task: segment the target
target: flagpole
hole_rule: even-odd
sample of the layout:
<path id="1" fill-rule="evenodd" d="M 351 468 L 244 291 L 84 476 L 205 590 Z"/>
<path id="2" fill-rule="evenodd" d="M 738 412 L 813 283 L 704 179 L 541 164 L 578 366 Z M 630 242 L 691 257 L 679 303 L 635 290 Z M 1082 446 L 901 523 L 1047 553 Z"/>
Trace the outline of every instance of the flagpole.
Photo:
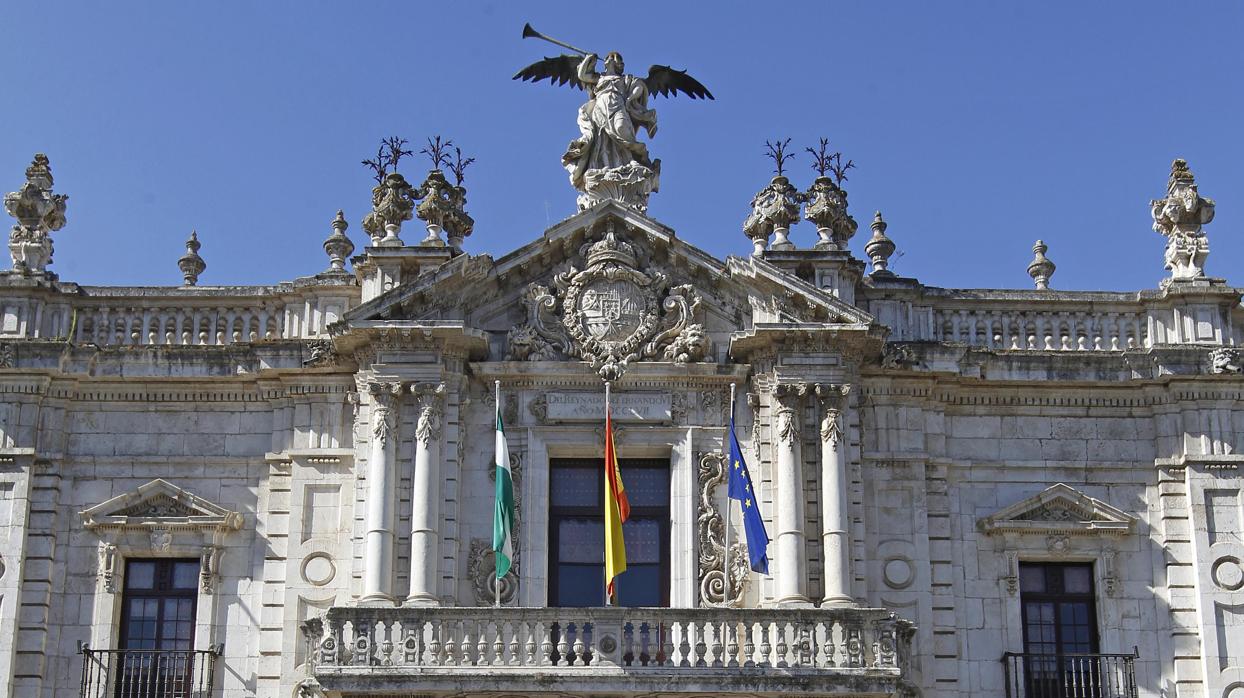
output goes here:
<path id="1" fill-rule="evenodd" d="M 610 417 L 610 398 L 611 382 L 607 380 L 605 382 L 605 421 L 608 426 Z M 612 606 L 612 599 L 608 591 L 608 583 L 606 586 L 606 593 L 605 606 Z M 608 477 L 608 463 L 606 463 L 606 477 Z M 610 436 L 606 434 L 606 440 Z M 608 513 L 606 510 L 606 517 L 608 517 Z M 606 497 L 608 495 L 606 489 Z"/>
<path id="2" fill-rule="evenodd" d="M 501 578 L 496 576 L 496 570 L 494 567 L 494 582 L 495 592 L 494 607 L 499 609 L 501 602 Z M 500 380 L 495 380 L 495 396 L 496 418 L 499 421 L 501 412 L 501 405 Z M 494 566 L 496 559 L 496 555 L 500 554 L 499 551 L 494 551 Z M 501 473 L 497 472 L 493 474 L 497 478 L 501 478 Z M 494 464 L 494 470 L 498 470 L 498 466 Z M 496 420 L 495 424 L 500 422 Z"/>
<path id="3" fill-rule="evenodd" d="M 730 596 L 730 567 L 729 563 L 730 555 L 730 522 L 732 506 L 729 494 L 727 494 L 725 510 L 724 525 L 724 571 L 723 602 L 728 601 Z M 734 412 L 735 384 L 731 382 L 730 389 L 730 418 L 728 424 L 732 425 Z M 727 453 L 726 466 L 727 470 L 726 474 L 728 480 L 731 466 L 728 455 L 731 443 L 723 443 L 723 448 Z M 733 436 L 728 432 L 724 441 L 728 442 Z"/>

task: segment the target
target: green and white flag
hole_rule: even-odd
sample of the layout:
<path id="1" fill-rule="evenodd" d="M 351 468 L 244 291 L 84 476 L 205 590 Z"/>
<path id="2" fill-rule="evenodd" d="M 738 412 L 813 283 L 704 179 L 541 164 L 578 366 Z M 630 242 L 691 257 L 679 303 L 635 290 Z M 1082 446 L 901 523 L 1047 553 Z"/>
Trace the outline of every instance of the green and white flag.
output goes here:
<path id="1" fill-rule="evenodd" d="M 506 575 L 511 567 L 514 556 L 511 533 L 514 519 L 514 496 L 512 475 L 507 444 L 502 421 L 499 394 L 497 404 L 495 444 L 496 482 L 493 540 L 493 547 L 496 566 L 496 578 L 500 579 Z"/>

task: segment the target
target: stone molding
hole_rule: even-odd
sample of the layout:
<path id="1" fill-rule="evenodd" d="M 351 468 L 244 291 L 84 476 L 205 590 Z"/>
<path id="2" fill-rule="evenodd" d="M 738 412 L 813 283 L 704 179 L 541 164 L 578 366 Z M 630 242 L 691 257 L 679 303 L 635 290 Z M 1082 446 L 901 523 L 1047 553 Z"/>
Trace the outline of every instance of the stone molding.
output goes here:
<path id="1" fill-rule="evenodd" d="M 978 528 L 987 535 L 1008 534 L 1058 536 L 1107 535 L 1119 536 L 1131 533 L 1134 529 L 1137 518 L 1100 500 L 1088 496 L 1063 483 L 1058 483 L 1033 496 L 1016 503 L 978 521 Z"/>
<path id="2" fill-rule="evenodd" d="M 242 528 L 243 516 L 220 505 L 197 496 L 162 479 L 156 479 L 131 491 L 117 496 L 80 512 L 84 528 L 100 536 L 98 573 L 103 589 L 109 593 L 117 592 L 118 564 L 121 560 L 117 540 L 123 537 L 128 541 L 127 549 L 144 548 L 154 553 L 169 554 L 175 547 L 179 550 L 197 549 L 201 564 L 200 587 L 203 594 L 213 594 L 218 582 L 224 535 Z M 147 538 L 145 544 L 135 544 L 144 534 Z"/>

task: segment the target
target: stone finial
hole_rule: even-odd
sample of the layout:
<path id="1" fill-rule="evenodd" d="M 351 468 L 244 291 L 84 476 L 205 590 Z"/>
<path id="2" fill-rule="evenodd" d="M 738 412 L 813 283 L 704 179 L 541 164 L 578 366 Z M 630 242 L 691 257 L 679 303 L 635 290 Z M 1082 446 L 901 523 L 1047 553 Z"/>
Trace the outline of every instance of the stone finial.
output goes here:
<path id="1" fill-rule="evenodd" d="M 9 247 L 12 259 L 13 269 L 25 273 L 43 273 L 52 260 L 53 247 L 50 233 L 61 229 L 65 224 L 67 195 L 51 193 L 54 182 L 47 155 L 38 152 L 25 172 L 26 181 L 18 191 L 5 194 L 4 206 L 7 213 L 18 221 L 10 231 Z"/>
<path id="2" fill-rule="evenodd" d="M 856 222 L 847 212 L 847 192 L 827 176 L 818 176 L 808 191 L 802 195 L 806 203 L 804 218 L 817 226 L 818 241 L 815 245 L 815 249 L 834 250 L 846 250 L 848 241 L 854 236 L 858 226 Z"/>
<path id="3" fill-rule="evenodd" d="M 186 242 L 186 254 L 179 258 L 178 265 L 184 277 L 184 285 L 189 286 L 197 285 L 198 276 L 205 270 L 206 264 L 198 252 L 202 245 L 197 238 L 197 231 L 192 231 L 191 235 Z"/>
<path id="4" fill-rule="evenodd" d="M 1153 229 L 1168 238 L 1164 256 L 1165 268 L 1171 271 L 1171 280 L 1189 280 L 1205 276 L 1204 266 L 1209 251 L 1208 240 L 1201 227 L 1214 219 L 1214 202 L 1199 195 L 1194 177 L 1185 160 L 1175 159 L 1168 182 L 1168 194 L 1164 199 L 1151 201 L 1151 214 L 1154 222 Z"/>
<path id="5" fill-rule="evenodd" d="M 345 273 L 345 259 L 354 252 L 355 247 L 351 240 L 345 235 L 345 231 L 348 227 L 348 223 L 345 219 L 343 211 L 339 209 L 332 223 L 333 233 L 324 241 L 323 246 L 326 253 L 330 258 L 330 266 L 325 272 L 330 273 Z"/>
<path id="6" fill-rule="evenodd" d="M 877 211 L 871 226 L 873 232 L 872 236 L 865 246 L 865 253 L 870 259 L 874 269 L 872 276 L 894 276 L 893 272 L 888 270 L 888 260 L 893 254 L 896 248 L 895 243 L 885 235 L 888 224 L 883 220 L 881 212 Z"/>
<path id="7" fill-rule="evenodd" d="M 428 175 L 420 187 L 419 191 L 423 198 L 416 208 L 416 216 L 426 223 L 427 236 L 419 242 L 420 246 L 444 247 L 446 243 L 441 237 L 441 233 L 445 228 L 447 223 L 452 226 L 455 217 L 454 188 L 446 179 L 442 171 L 438 169 L 429 170 Z"/>
<path id="8" fill-rule="evenodd" d="M 1045 254 L 1049 247 L 1041 240 L 1037 240 L 1033 246 L 1034 258 L 1027 268 L 1028 274 L 1033 278 L 1037 290 L 1048 290 L 1050 280 L 1056 268 L 1055 264 L 1047 258 Z"/>
<path id="9" fill-rule="evenodd" d="M 815 245 L 815 249 L 847 251 L 847 243 L 857 230 L 857 223 L 847 212 L 847 193 L 842 185 L 847 179 L 847 171 L 856 168 L 853 161 L 842 162 L 841 152 L 829 153 L 829 142 L 827 138 L 820 138 L 818 148 L 804 148 L 812 157 L 812 168 L 819 174 L 812 186 L 801 197 L 806 203 L 804 218 L 817 226 L 818 241 Z"/>
<path id="10" fill-rule="evenodd" d="M 404 244 L 399 235 L 402 222 L 411 220 L 418 195 L 417 191 L 400 173 L 393 172 L 385 174 L 372 193 L 373 210 L 364 218 L 362 226 L 372 239 L 374 246 L 400 246 Z"/>
<path id="11" fill-rule="evenodd" d="M 799 221 L 801 195 L 790 183 L 786 176 L 778 174 L 766 187 L 756 194 L 751 203 L 752 208 L 743 225 L 744 234 L 753 241 L 754 247 L 753 255 L 758 256 L 762 255 L 768 245 L 769 236 L 774 234 L 773 250 L 786 250 L 795 248 L 788 238 L 789 227 Z"/>

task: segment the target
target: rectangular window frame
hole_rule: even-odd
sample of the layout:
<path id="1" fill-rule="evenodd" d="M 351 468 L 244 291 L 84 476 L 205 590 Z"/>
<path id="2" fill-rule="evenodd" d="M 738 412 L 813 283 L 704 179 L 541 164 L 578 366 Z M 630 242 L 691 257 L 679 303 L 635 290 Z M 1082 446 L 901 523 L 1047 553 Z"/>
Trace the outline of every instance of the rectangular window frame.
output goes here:
<path id="1" fill-rule="evenodd" d="M 549 546 L 547 575 L 549 607 L 559 607 L 559 552 L 560 548 L 559 525 L 565 519 L 604 519 L 604 458 L 549 458 L 548 528 Z M 641 505 L 631 501 L 630 520 L 649 519 L 658 522 L 658 534 L 660 542 L 659 569 L 661 607 L 669 607 L 671 596 L 671 554 L 672 538 L 671 502 L 668 497 L 663 506 Z M 562 468 L 583 468 L 589 465 L 596 474 L 594 500 L 596 504 L 592 506 L 554 506 L 553 489 L 557 480 L 557 469 Z M 663 471 L 670 477 L 672 466 L 670 458 L 620 458 L 619 465 L 625 486 L 627 472 L 636 469 L 654 469 Z M 603 543 L 602 539 L 601 578 L 601 598 L 604 598 L 603 559 Z M 626 584 L 626 572 L 618 580 L 619 585 Z"/>

